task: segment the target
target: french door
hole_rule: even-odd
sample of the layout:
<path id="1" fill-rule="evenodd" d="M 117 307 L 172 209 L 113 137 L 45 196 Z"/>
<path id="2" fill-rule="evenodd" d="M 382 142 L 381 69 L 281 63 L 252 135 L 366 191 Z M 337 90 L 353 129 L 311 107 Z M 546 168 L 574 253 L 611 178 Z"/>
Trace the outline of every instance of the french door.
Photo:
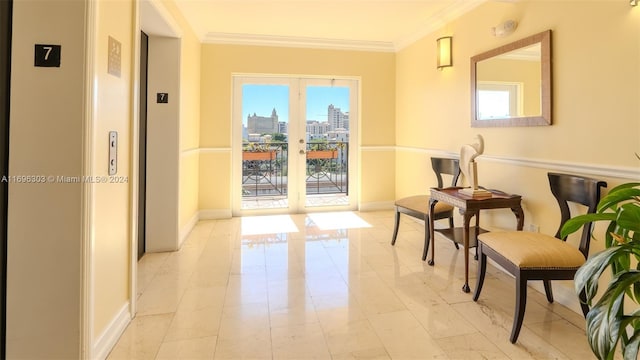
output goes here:
<path id="1" fill-rule="evenodd" d="M 232 153 L 233 171 L 232 200 L 234 216 L 259 213 L 295 213 L 315 211 L 356 209 L 357 180 L 358 84 L 356 79 L 342 79 L 254 76 L 235 76 L 233 95 L 233 130 Z"/>

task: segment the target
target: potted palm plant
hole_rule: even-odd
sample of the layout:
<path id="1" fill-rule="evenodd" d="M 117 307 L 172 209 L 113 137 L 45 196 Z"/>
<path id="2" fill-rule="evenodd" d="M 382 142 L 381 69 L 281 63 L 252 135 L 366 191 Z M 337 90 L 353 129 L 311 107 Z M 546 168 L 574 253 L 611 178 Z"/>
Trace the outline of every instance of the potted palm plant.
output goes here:
<path id="1" fill-rule="evenodd" d="M 614 188 L 600 200 L 596 213 L 577 216 L 566 222 L 561 231 L 562 238 L 574 232 L 587 222 L 600 221 L 608 222 L 605 237 L 605 250 L 590 257 L 577 272 L 574 279 L 576 292 L 580 294 L 584 291 L 586 302 L 590 309 L 586 317 L 586 330 L 589 343 L 594 354 L 600 359 L 613 359 L 619 345 L 625 359 L 637 359 L 638 351 L 640 347 L 640 262 L 640 183 L 633 182 L 623 184 Z M 607 269 L 611 269 L 611 278 L 605 291 L 598 295 L 599 281 Z M 633 309 L 628 308 L 633 304 Z"/>

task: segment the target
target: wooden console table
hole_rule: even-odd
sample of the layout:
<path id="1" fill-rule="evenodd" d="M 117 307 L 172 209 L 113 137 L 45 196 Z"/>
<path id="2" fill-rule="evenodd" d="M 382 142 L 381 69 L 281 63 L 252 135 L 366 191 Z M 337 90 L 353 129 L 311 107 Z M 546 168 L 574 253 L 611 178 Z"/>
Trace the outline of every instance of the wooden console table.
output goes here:
<path id="1" fill-rule="evenodd" d="M 465 281 L 462 290 L 467 293 L 471 291 L 468 284 L 469 262 L 470 234 L 473 233 L 474 244 L 477 244 L 477 235 L 484 231 L 477 226 L 471 229 L 469 225 L 472 217 L 476 216 L 476 224 L 479 224 L 479 211 L 489 209 L 510 208 L 517 218 L 517 230 L 522 230 L 524 222 L 524 213 L 521 206 L 521 196 L 508 194 L 495 190 L 490 190 L 491 197 L 475 198 L 459 193 L 460 187 L 453 187 L 449 188 L 431 188 L 429 208 L 429 227 L 431 243 L 431 257 L 427 264 L 434 266 L 434 246 L 435 242 L 434 233 L 434 217 L 431 215 L 437 202 L 441 201 L 458 208 L 465 221 L 462 228 L 436 230 L 457 243 L 462 243 L 464 247 L 465 267 Z"/>

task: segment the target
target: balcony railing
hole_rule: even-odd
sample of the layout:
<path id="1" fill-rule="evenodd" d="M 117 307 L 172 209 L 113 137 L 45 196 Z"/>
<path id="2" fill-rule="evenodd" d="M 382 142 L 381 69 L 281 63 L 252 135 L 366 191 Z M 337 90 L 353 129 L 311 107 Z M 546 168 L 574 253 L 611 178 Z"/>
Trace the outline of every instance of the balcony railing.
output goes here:
<path id="1" fill-rule="evenodd" d="M 243 143 L 242 181 L 243 197 L 271 197 L 286 196 L 288 189 L 288 143 L 272 141 L 268 143 Z M 343 142 L 332 141 L 328 142 L 307 144 L 306 151 L 306 188 L 307 194 L 348 194 L 348 145 Z"/>

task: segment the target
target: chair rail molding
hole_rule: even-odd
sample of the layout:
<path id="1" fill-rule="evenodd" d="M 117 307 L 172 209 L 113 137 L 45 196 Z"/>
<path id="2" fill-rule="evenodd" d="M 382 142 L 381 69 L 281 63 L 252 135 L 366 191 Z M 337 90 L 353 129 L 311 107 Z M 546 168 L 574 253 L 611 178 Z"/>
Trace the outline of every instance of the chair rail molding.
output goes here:
<path id="1" fill-rule="evenodd" d="M 601 164 L 578 163 L 574 162 L 558 161 L 542 159 L 488 155 L 486 153 L 476 159 L 480 162 L 488 162 L 501 163 L 516 166 L 529 167 L 555 171 L 569 172 L 595 176 L 603 176 L 631 180 L 636 180 L 640 179 L 640 167 L 613 166 Z M 446 156 L 457 157 L 458 153 L 437 149 L 421 148 L 415 147 L 397 146 L 396 150 L 400 152 L 412 152 L 423 153 L 430 156 Z"/>
<path id="2" fill-rule="evenodd" d="M 499 156 L 483 155 L 481 160 L 492 161 L 492 162 L 509 164 L 529 167 L 540 168 L 548 170 L 569 172 L 586 174 L 596 176 L 603 176 L 624 179 L 640 179 L 640 168 L 618 166 L 614 166 L 599 164 L 577 163 L 539 159 L 513 158 Z"/>

